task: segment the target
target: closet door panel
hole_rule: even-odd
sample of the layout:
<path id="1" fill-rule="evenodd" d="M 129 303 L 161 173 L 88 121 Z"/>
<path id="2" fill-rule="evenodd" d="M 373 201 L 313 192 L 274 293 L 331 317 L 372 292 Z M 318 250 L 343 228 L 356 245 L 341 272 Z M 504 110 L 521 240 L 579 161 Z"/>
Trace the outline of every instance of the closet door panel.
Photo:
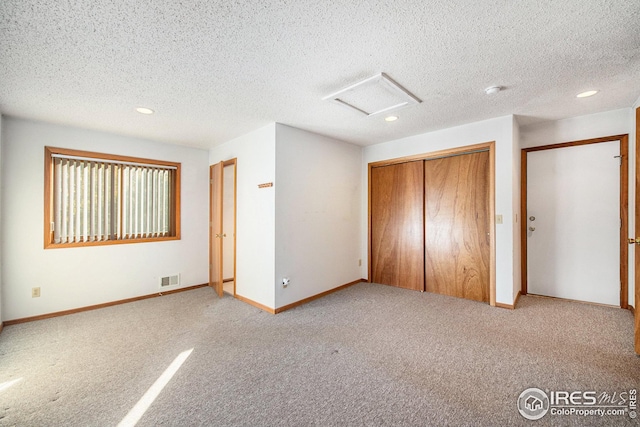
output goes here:
<path id="1" fill-rule="evenodd" d="M 490 253 L 489 226 L 490 222 L 489 213 L 489 152 L 485 151 L 425 161 L 424 169 L 425 203 L 425 291 L 480 301 L 488 302 L 490 297 L 489 273 Z"/>
<path id="2" fill-rule="evenodd" d="M 372 168 L 371 173 L 371 246 L 372 282 L 416 290 L 424 290 L 424 196 L 423 192 L 424 180 L 423 174 L 424 164 L 423 160 Z"/>

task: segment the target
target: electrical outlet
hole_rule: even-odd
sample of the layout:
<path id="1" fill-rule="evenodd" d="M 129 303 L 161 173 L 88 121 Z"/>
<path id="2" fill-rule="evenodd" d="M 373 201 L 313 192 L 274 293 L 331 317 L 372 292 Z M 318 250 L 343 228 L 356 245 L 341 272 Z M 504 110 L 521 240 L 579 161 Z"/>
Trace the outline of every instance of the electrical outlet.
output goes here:
<path id="1" fill-rule="evenodd" d="M 358 266 L 362 266 L 362 259 L 359 259 L 358 262 Z"/>
<path id="2" fill-rule="evenodd" d="M 32 298 L 40 297 L 40 287 L 33 287 L 32 290 Z"/>

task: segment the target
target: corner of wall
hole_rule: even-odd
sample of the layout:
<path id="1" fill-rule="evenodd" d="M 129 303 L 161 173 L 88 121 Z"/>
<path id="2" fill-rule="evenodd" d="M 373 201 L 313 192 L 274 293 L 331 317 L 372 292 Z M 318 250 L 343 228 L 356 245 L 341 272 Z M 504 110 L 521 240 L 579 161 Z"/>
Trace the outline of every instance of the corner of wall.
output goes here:
<path id="1" fill-rule="evenodd" d="M 513 155 L 513 201 L 513 253 L 513 290 L 514 306 L 521 288 L 521 264 L 522 260 L 521 231 L 520 222 L 522 219 L 520 214 L 521 194 L 521 155 L 520 126 L 516 116 L 513 117 L 513 144 L 514 148 Z"/>
<path id="2" fill-rule="evenodd" d="M 251 301 L 269 309 L 275 309 L 275 286 L 274 282 L 275 256 L 275 195 L 279 184 L 276 179 L 276 123 L 270 123 L 249 133 L 209 149 L 209 164 L 236 158 L 236 278 L 236 293 L 239 298 Z M 274 187 L 258 188 L 258 184 L 272 182 Z"/>
<path id="3" fill-rule="evenodd" d="M 363 227 L 361 238 L 361 247 L 364 253 L 363 272 L 367 271 L 368 220 L 367 216 L 368 190 L 367 185 L 368 163 L 395 158 L 427 153 L 445 149 L 495 141 L 495 192 L 496 214 L 502 214 L 504 223 L 496 228 L 496 302 L 511 305 L 514 300 L 513 268 L 517 256 L 514 252 L 513 218 L 514 192 L 520 190 L 514 189 L 514 155 L 519 152 L 519 143 L 514 142 L 514 130 L 519 128 L 516 117 L 512 114 L 490 119 L 404 138 L 364 147 L 361 172 L 362 188 L 361 214 Z"/>
<path id="4" fill-rule="evenodd" d="M 276 259 L 274 282 L 275 286 L 276 307 L 280 308 L 318 295 L 361 278 L 358 260 L 361 256 L 359 238 L 361 230 L 360 213 L 360 181 L 361 147 L 315 133 L 276 123 L 276 200 L 275 235 Z M 281 280 L 286 277 L 292 282 L 284 289 Z"/>
<path id="5" fill-rule="evenodd" d="M 0 226 L 3 238 L 1 242 L 2 312 L 3 320 L 8 321 L 75 309 L 148 295 L 160 291 L 159 277 L 180 273 L 180 284 L 175 288 L 183 288 L 207 282 L 208 172 L 206 150 L 105 132 L 12 117 L 2 117 L 2 193 L 0 199 L 2 215 Z M 181 239 L 169 241 L 44 250 L 42 235 L 44 144 L 74 149 L 181 162 Z M 30 290 L 35 282 L 42 286 L 41 298 L 31 299 Z"/>

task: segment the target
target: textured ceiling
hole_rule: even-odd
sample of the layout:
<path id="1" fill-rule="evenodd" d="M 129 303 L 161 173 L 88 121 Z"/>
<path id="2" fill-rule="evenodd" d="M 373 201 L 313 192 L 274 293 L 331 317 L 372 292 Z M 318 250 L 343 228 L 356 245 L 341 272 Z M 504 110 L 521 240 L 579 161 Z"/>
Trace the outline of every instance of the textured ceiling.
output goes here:
<path id="1" fill-rule="evenodd" d="M 523 124 L 632 106 L 640 94 L 640 0 L 490 1 L 446 0 L 395 1 L 303 0 L 209 1 L 201 0 L 1 0 L 0 5 L 0 113 L 208 148 L 275 121 L 363 145 L 376 143 L 507 114 L 516 114 Z M 385 72 L 424 102 L 397 112 L 400 120 L 388 124 L 382 116 L 368 117 L 321 98 L 379 72 Z M 593 88 L 602 91 L 592 98 L 576 99 L 576 93 Z M 493 96 L 484 95 L 484 87 L 501 85 L 507 89 Z M 146 117 L 133 111 L 138 105 L 153 108 L 157 113 Z"/>

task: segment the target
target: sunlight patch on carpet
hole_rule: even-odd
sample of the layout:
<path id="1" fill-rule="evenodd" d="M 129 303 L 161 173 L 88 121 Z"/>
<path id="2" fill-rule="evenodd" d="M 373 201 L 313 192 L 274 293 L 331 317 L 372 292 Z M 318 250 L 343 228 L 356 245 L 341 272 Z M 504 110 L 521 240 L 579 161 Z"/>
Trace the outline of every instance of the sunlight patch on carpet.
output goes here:
<path id="1" fill-rule="evenodd" d="M 180 353 L 177 357 L 147 391 L 142 397 L 118 425 L 118 427 L 134 427 L 157 397 L 190 355 L 193 350 L 193 348 Z"/>
<path id="2" fill-rule="evenodd" d="M 0 392 L 1 392 L 9 388 L 14 385 L 23 380 L 23 378 L 19 378 L 14 380 L 4 382 L 0 384 Z"/>

